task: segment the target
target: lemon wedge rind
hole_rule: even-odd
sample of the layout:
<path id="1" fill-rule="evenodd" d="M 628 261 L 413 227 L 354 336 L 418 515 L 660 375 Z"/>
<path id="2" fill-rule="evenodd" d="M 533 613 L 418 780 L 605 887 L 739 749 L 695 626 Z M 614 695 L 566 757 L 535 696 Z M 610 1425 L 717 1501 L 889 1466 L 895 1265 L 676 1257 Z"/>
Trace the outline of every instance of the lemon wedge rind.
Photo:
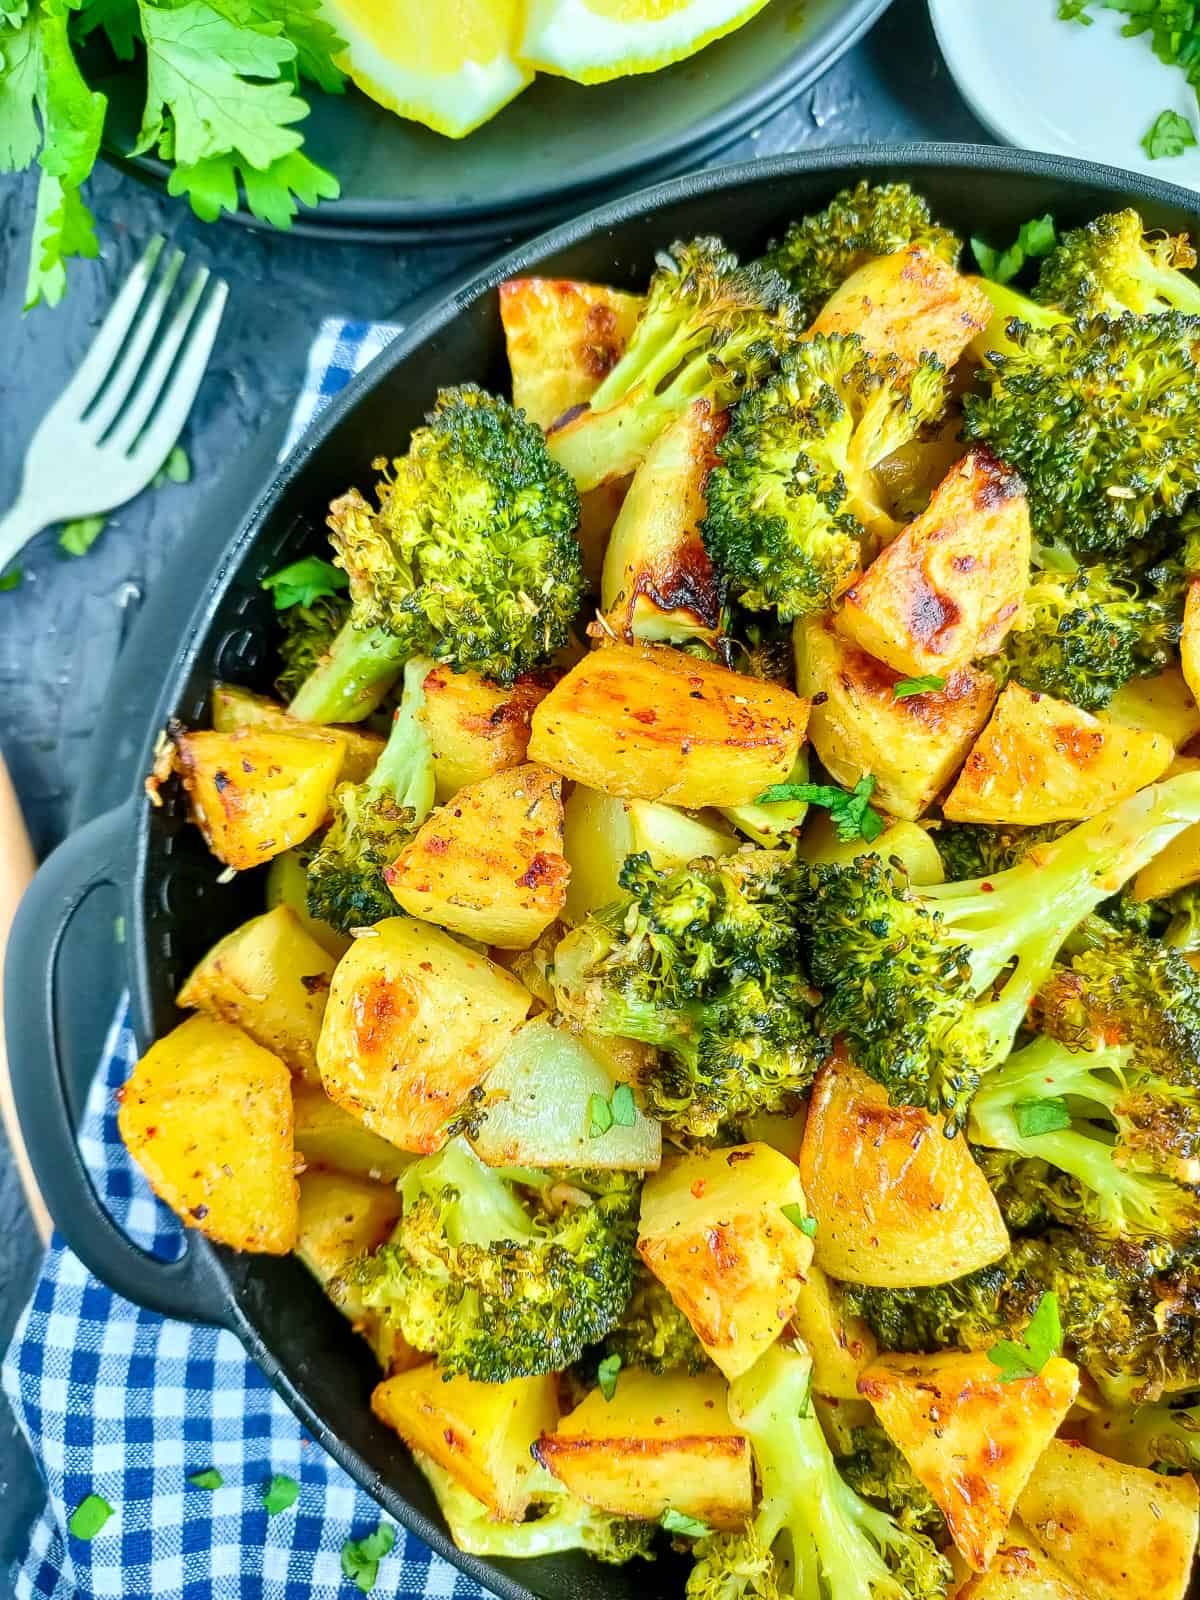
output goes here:
<path id="1" fill-rule="evenodd" d="M 602 14 L 582 0 L 530 0 L 524 34 L 516 56 L 527 67 L 589 85 L 610 81 L 621 76 L 652 72 L 690 56 L 739 28 L 765 7 L 767 0 L 691 0 L 665 15 L 626 20 Z"/>

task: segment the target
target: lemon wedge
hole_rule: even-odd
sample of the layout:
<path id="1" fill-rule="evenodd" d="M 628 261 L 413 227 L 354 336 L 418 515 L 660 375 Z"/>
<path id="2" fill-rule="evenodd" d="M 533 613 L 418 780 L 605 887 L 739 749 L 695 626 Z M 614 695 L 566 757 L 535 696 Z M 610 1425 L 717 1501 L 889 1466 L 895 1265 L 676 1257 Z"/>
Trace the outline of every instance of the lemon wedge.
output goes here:
<path id="1" fill-rule="evenodd" d="M 348 43 L 337 62 L 361 90 L 385 108 L 452 138 L 461 138 L 492 117 L 532 81 L 533 69 L 516 61 L 514 49 L 521 27 L 524 0 L 324 0 L 325 11 Z"/>
<path id="2" fill-rule="evenodd" d="M 529 0 L 526 27 L 516 55 L 529 67 L 590 85 L 630 74 L 652 72 L 687 57 L 743 25 L 764 7 L 768 0 Z"/>

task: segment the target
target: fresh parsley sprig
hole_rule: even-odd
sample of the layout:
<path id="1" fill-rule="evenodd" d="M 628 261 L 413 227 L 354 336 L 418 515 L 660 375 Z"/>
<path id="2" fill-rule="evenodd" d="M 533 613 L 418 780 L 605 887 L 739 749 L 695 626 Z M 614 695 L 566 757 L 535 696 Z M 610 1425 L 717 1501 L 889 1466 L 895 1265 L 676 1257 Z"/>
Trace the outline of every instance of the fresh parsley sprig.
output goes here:
<path id="1" fill-rule="evenodd" d="M 1063 1337 L 1057 1297 L 1053 1292 L 1042 1294 L 1022 1341 L 1001 1340 L 987 1352 L 989 1361 L 999 1369 L 1000 1381 L 1004 1383 L 1038 1376 L 1050 1359 L 1062 1353 Z"/>
<path id="2" fill-rule="evenodd" d="M 836 786 L 805 783 L 784 783 L 773 785 L 757 797 L 757 805 L 786 801 L 801 801 L 828 809 L 839 839 L 846 841 L 861 838 L 870 844 L 884 831 L 884 819 L 868 803 L 877 783 L 873 775 L 868 774 L 859 780 L 852 792 Z"/>

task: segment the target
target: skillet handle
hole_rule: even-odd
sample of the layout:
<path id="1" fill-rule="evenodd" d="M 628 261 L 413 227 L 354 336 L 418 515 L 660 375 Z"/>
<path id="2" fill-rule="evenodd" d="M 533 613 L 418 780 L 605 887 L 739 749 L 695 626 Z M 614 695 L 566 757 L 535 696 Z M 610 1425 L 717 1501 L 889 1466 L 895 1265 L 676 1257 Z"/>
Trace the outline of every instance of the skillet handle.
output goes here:
<path id="1" fill-rule="evenodd" d="M 108 883 L 126 893 L 128 844 L 137 824 L 133 801 L 96 818 L 67 838 L 42 866 L 18 908 L 5 960 L 5 1017 L 10 1067 L 17 1110 L 35 1175 L 55 1225 L 90 1272 L 121 1296 L 166 1316 L 191 1321 L 225 1323 L 225 1299 L 212 1256 L 190 1240 L 183 1255 L 174 1262 L 159 1261 L 128 1239 L 111 1219 L 99 1199 L 81 1156 L 71 1109 L 70 1080 L 56 1024 L 55 1003 L 61 984 L 59 969 L 62 941 L 74 916 L 93 889 Z"/>

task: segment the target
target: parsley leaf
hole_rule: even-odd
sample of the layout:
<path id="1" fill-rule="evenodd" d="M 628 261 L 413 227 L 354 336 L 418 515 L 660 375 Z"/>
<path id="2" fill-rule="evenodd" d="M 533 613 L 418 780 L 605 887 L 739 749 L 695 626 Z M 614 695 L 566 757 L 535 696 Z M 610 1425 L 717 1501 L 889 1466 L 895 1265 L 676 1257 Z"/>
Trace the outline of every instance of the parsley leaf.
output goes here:
<path id="1" fill-rule="evenodd" d="M 1141 146 L 1150 159 L 1176 158 L 1187 149 L 1196 146 L 1197 138 L 1192 126 L 1188 120 L 1177 112 L 1168 109 L 1161 112 L 1141 140 Z"/>
<path id="2" fill-rule="evenodd" d="M 36 114 L 36 106 L 41 65 L 41 34 L 37 17 L 27 17 L 19 27 L 0 29 L 0 58 L 4 66 L 0 74 L 0 171 L 20 171 L 35 159 L 41 143 L 41 133 Z"/>
<path id="3" fill-rule="evenodd" d="M 198 1488 L 213 1491 L 222 1487 L 224 1482 L 222 1474 L 216 1468 L 209 1468 L 188 1476 L 186 1481 L 191 1485 Z"/>
<path id="4" fill-rule="evenodd" d="M 113 1507 L 102 1497 L 90 1492 L 76 1507 L 68 1523 L 69 1531 L 74 1537 L 83 1541 L 89 1541 L 97 1535 L 114 1513 Z"/>
<path id="5" fill-rule="evenodd" d="M 935 692 L 944 689 L 946 680 L 935 673 L 922 676 L 900 679 L 893 685 L 893 698 L 898 700 L 916 696 L 929 692 Z"/>
<path id="6" fill-rule="evenodd" d="M 758 796 L 755 803 L 762 804 L 791 800 L 800 800 L 828 809 L 840 840 L 850 840 L 860 838 L 869 843 L 879 837 L 884 828 L 883 818 L 869 806 L 869 799 L 875 788 L 875 777 L 868 774 L 859 780 L 852 793 L 835 786 L 806 783 L 783 783 L 772 786 Z"/>
<path id="7" fill-rule="evenodd" d="M 269 1517 L 274 1516 L 287 1510 L 294 1504 L 299 1494 L 299 1483 L 289 1476 L 276 1474 L 262 1489 L 262 1503 Z"/>
<path id="8" fill-rule="evenodd" d="M 618 1374 L 622 1366 L 622 1359 L 619 1354 L 613 1353 L 601 1360 L 597 1368 L 597 1377 L 598 1385 L 605 1400 L 611 1402 L 616 1391 Z"/>
<path id="9" fill-rule="evenodd" d="M 814 1237 L 817 1231 L 817 1219 L 806 1214 L 799 1203 L 791 1203 L 781 1206 L 783 1216 L 809 1238 Z"/>
<path id="10" fill-rule="evenodd" d="M 276 611 L 282 611 L 297 605 L 309 607 L 318 599 L 334 595 L 348 586 L 348 578 L 345 572 L 319 557 L 310 556 L 292 563 L 264 578 L 259 586 L 272 593 Z"/>
<path id="11" fill-rule="evenodd" d="M 1037 1376 L 1051 1358 L 1061 1353 L 1063 1337 L 1056 1294 L 1050 1292 L 1042 1295 L 1022 1341 L 1002 1340 L 988 1351 L 988 1358 L 999 1370 L 1001 1383 Z"/>
<path id="12" fill-rule="evenodd" d="M 1013 1108 L 1018 1132 L 1022 1137 L 1031 1137 L 1068 1129 L 1072 1120 L 1065 1099 L 1061 1097 L 1038 1098 L 1016 1101 Z"/>
<path id="13" fill-rule="evenodd" d="M 174 196 L 187 194 L 193 212 L 204 221 L 216 221 L 222 212 L 235 213 L 240 205 L 239 186 L 241 182 L 247 206 L 257 218 L 281 229 L 289 228 L 301 204 L 312 207 L 320 200 L 336 198 L 341 191 L 337 178 L 308 158 L 302 151 L 294 150 L 261 170 L 241 161 L 233 152 L 210 157 L 195 164 L 174 166 L 168 178 L 168 192 Z"/>
<path id="14" fill-rule="evenodd" d="M 672 1508 L 668 1508 L 661 1516 L 660 1524 L 663 1529 L 671 1533 L 696 1538 L 706 1537 L 712 1533 L 712 1529 L 705 1523 L 697 1518 L 691 1517 Z"/>
<path id="15" fill-rule="evenodd" d="M 176 444 L 169 453 L 166 459 L 151 483 L 151 488 L 157 488 L 168 482 L 179 484 L 185 484 L 190 481 L 191 473 L 190 459 L 182 446 Z"/>
<path id="16" fill-rule="evenodd" d="M 20 586 L 23 578 L 23 570 L 19 568 L 13 568 L 0 575 L 0 593 L 14 590 Z"/>
<path id="17" fill-rule="evenodd" d="M 1013 244 L 1003 251 L 998 251 L 977 237 L 971 237 L 971 247 L 983 275 L 998 284 L 1006 284 L 1018 275 L 1028 261 L 1046 256 L 1055 248 L 1057 237 L 1053 216 L 1048 214 L 1022 224 Z"/>
<path id="18" fill-rule="evenodd" d="M 636 1122 L 636 1104 L 631 1086 L 622 1083 L 615 1088 L 610 1100 L 596 1092 L 590 1096 L 588 1106 L 589 1137 L 596 1138 L 603 1136 L 614 1126 L 633 1127 Z"/>
<path id="19" fill-rule="evenodd" d="M 356 1585 L 361 1592 L 368 1593 L 374 1585 L 378 1572 L 379 1562 L 392 1550 L 395 1540 L 395 1530 L 391 1525 L 380 1523 L 376 1530 L 359 1540 L 347 1539 L 341 1547 L 341 1566 L 344 1576 Z"/>
<path id="20" fill-rule="evenodd" d="M 83 556 L 91 547 L 105 526 L 107 519 L 102 514 L 71 520 L 63 525 L 58 540 L 58 544 L 65 554 L 75 557 Z"/>
<path id="21" fill-rule="evenodd" d="M 327 92 L 338 93 L 344 90 L 347 77 L 334 60 L 346 47 L 346 42 L 322 13 L 321 0 L 213 0 L 213 4 L 231 20 L 242 25 L 272 31 L 279 27 L 284 37 L 297 48 L 293 65 L 296 76 L 309 79 Z"/>

